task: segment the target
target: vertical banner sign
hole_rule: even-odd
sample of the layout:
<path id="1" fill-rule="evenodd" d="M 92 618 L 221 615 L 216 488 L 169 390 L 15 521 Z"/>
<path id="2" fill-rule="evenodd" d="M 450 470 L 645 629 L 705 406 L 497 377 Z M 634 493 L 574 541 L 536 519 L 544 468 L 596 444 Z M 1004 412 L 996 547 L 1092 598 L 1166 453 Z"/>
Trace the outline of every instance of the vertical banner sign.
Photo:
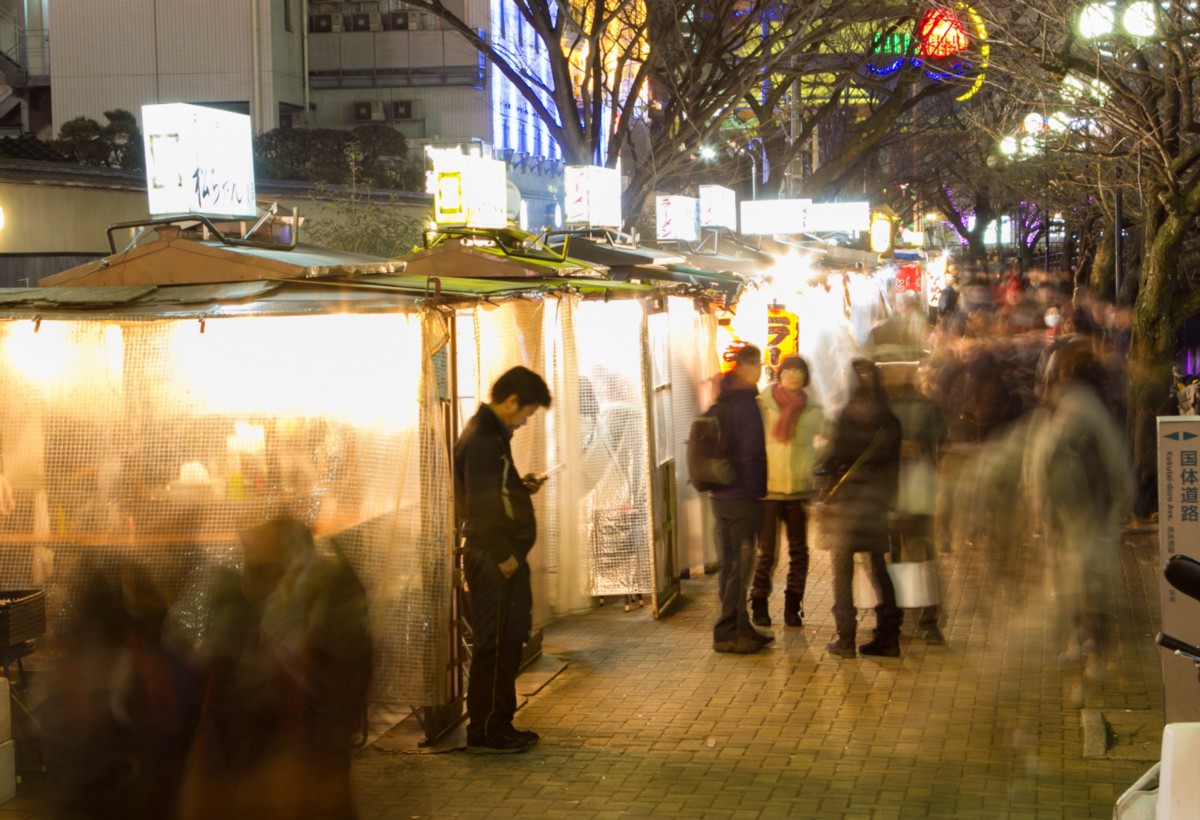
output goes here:
<path id="1" fill-rule="evenodd" d="M 773 370 L 777 370 L 783 359 L 798 353 L 798 319 L 797 315 L 786 310 L 782 305 L 771 305 L 768 309 L 767 323 L 768 327 L 767 352 L 767 362 Z"/>
<path id="2" fill-rule="evenodd" d="M 142 106 L 141 114 L 146 167 L 148 211 L 152 215 L 199 214 L 222 216 L 253 217 L 257 213 L 253 166 L 251 120 L 249 116 L 196 105 L 173 103 Z"/>
<path id="3" fill-rule="evenodd" d="M 737 232 L 737 208 L 736 193 L 731 189 L 717 185 L 700 185 L 698 189 L 700 206 L 700 223 L 701 227 L 727 228 L 730 232 Z"/>
<path id="4" fill-rule="evenodd" d="M 1158 467 L 1160 567 L 1173 555 L 1181 554 L 1200 559 L 1200 417 L 1192 416 L 1158 417 Z M 1161 649 L 1163 669 L 1165 723 L 1200 721 L 1200 685 L 1193 662 Z M 1162 632 L 1194 645 L 1200 644 L 1200 602 L 1174 589 L 1159 572 L 1157 576 L 1159 582 L 1162 619 Z"/>
<path id="5" fill-rule="evenodd" d="M 565 204 L 565 224 L 569 226 L 582 226 L 592 228 L 620 228 L 622 223 L 620 176 L 618 169 L 596 166 L 567 166 L 564 170 Z"/>
<path id="6" fill-rule="evenodd" d="M 656 199 L 656 238 L 662 240 L 695 241 L 699 238 L 699 203 L 696 198 L 670 195 L 658 195 Z"/>

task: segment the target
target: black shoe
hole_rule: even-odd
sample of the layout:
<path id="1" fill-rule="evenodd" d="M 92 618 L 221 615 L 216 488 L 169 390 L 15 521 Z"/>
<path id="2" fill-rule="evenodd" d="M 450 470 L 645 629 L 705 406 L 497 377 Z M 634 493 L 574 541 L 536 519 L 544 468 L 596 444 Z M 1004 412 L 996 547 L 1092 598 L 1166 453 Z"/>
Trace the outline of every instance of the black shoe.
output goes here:
<path id="1" fill-rule="evenodd" d="M 467 748 L 468 753 L 477 754 L 516 754 L 526 752 L 531 744 L 522 738 L 514 734 L 508 734 L 488 739 L 478 744 L 468 741 Z"/>
<path id="2" fill-rule="evenodd" d="M 540 739 L 540 735 L 532 730 L 520 730 L 513 728 L 510 733 L 513 736 L 525 740 L 528 746 L 536 745 Z"/>
<path id="3" fill-rule="evenodd" d="M 785 591 L 784 614 L 784 621 L 786 626 L 793 627 L 800 627 L 803 623 L 803 614 L 802 599 L 799 594 L 789 591 Z"/>
<path id="4" fill-rule="evenodd" d="M 900 651 L 897 638 L 886 638 L 876 637 L 871 641 L 859 646 L 858 650 L 861 654 L 866 656 L 899 657 Z"/>
<path id="5" fill-rule="evenodd" d="M 946 642 L 943 634 L 938 626 L 933 626 L 923 630 L 923 638 L 926 644 L 939 646 L 945 645 Z"/>
<path id="6" fill-rule="evenodd" d="M 844 640 L 840 638 L 829 643 L 826 648 L 828 653 L 835 656 L 848 659 L 855 659 L 857 654 L 852 638 Z"/>
<path id="7" fill-rule="evenodd" d="M 768 602 L 766 598 L 751 597 L 751 620 L 754 625 L 771 627 L 772 623 L 768 611 Z"/>
<path id="8" fill-rule="evenodd" d="M 769 644 L 775 640 L 775 635 L 772 633 L 765 633 L 755 630 L 753 633 L 747 636 L 751 639 L 763 645 Z"/>
<path id="9" fill-rule="evenodd" d="M 750 654 L 759 651 L 765 644 L 748 636 L 740 636 L 734 640 L 720 641 L 713 642 L 713 650 L 720 653 L 745 654 Z"/>

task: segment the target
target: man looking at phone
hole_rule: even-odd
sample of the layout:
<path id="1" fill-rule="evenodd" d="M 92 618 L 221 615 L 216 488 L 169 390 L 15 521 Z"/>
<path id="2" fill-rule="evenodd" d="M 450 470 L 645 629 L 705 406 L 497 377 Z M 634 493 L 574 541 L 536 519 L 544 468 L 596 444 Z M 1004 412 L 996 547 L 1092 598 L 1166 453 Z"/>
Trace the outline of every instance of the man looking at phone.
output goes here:
<path id="1" fill-rule="evenodd" d="M 468 617 L 474 641 L 467 695 L 467 751 L 484 754 L 511 754 L 523 752 L 539 740 L 536 732 L 516 730 L 512 723 L 516 707 L 515 683 L 522 653 L 532 625 L 532 596 L 527 556 L 536 539 L 536 522 L 531 496 L 538 491 L 546 476 L 518 475 L 510 447 L 511 436 L 540 408 L 550 408 L 552 396 L 542 377 L 520 365 L 504 373 L 492 386 L 490 402 L 482 404 L 463 430 L 454 451 L 454 475 L 456 507 L 465 553 L 464 561 L 469 605 Z"/>

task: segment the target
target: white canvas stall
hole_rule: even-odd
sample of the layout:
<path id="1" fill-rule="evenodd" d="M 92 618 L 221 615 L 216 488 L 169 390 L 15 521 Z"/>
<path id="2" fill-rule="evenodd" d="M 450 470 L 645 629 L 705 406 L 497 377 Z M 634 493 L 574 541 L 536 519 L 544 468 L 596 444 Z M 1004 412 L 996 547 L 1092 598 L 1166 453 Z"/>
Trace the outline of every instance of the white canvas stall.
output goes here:
<path id="1" fill-rule="evenodd" d="M 141 318 L 110 312 L 104 317 L 74 315 L 0 319 L 0 452 L 14 504 L 0 515 L 0 585 L 6 588 L 44 587 L 51 635 L 70 618 L 89 570 L 143 567 L 170 603 L 169 640 L 186 648 L 204 641 L 211 587 L 218 572 L 241 564 L 240 531 L 286 512 L 313 526 L 320 549 L 344 553 L 366 588 L 375 644 L 374 698 L 412 705 L 440 704 L 447 697 L 446 659 L 450 642 L 452 490 L 430 359 L 442 323 L 438 317 L 397 310 L 361 314 L 321 312 L 311 304 L 312 315 L 244 315 L 221 318 Z"/>

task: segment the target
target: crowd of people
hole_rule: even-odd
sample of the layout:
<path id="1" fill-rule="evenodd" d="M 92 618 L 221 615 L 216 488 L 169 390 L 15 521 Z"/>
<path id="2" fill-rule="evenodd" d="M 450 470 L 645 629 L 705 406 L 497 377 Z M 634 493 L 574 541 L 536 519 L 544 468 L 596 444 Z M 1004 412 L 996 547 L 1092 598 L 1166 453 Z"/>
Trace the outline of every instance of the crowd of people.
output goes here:
<path id="1" fill-rule="evenodd" d="M 762 354 L 750 344 L 736 351 L 736 366 L 722 378 L 717 401 L 738 409 L 727 418 L 737 481 L 711 494 L 720 572 L 721 609 L 713 630 L 714 651 L 737 654 L 755 653 L 773 640 L 769 596 L 778 550 L 780 521 L 786 527 L 789 561 L 782 609 L 786 626 L 801 626 L 812 530 L 829 550 L 834 594 L 831 655 L 847 659 L 863 655 L 898 657 L 904 608 L 916 610 L 917 634 L 931 645 L 944 644 L 935 569 L 937 555 L 965 546 L 986 552 L 1001 576 L 1019 538 L 1039 538 L 1058 610 L 1063 662 L 1079 662 L 1084 679 L 1103 674 L 1108 615 L 1105 603 L 1114 573 L 1121 525 L 1134 492 L 1124 435 L 1124 370 L 1130 335 L 1130 313 L 1082 293 L 1069 294 L 1046 274 L 990 280 L 980 274 L 958 278 L 953 270 L 935 313 L 925 311 L 916 294 L 896 293 L 894 312 L 871 330 L 849 370 L 849 400 L 841 408 L 821 408 L 807 390 L 809 363 L 799 357 L 785 358 L 765 390 L 757 391 Z M 875 625 L 871 640 L 857 645 L 856 564 L 873 590 Z"/>

